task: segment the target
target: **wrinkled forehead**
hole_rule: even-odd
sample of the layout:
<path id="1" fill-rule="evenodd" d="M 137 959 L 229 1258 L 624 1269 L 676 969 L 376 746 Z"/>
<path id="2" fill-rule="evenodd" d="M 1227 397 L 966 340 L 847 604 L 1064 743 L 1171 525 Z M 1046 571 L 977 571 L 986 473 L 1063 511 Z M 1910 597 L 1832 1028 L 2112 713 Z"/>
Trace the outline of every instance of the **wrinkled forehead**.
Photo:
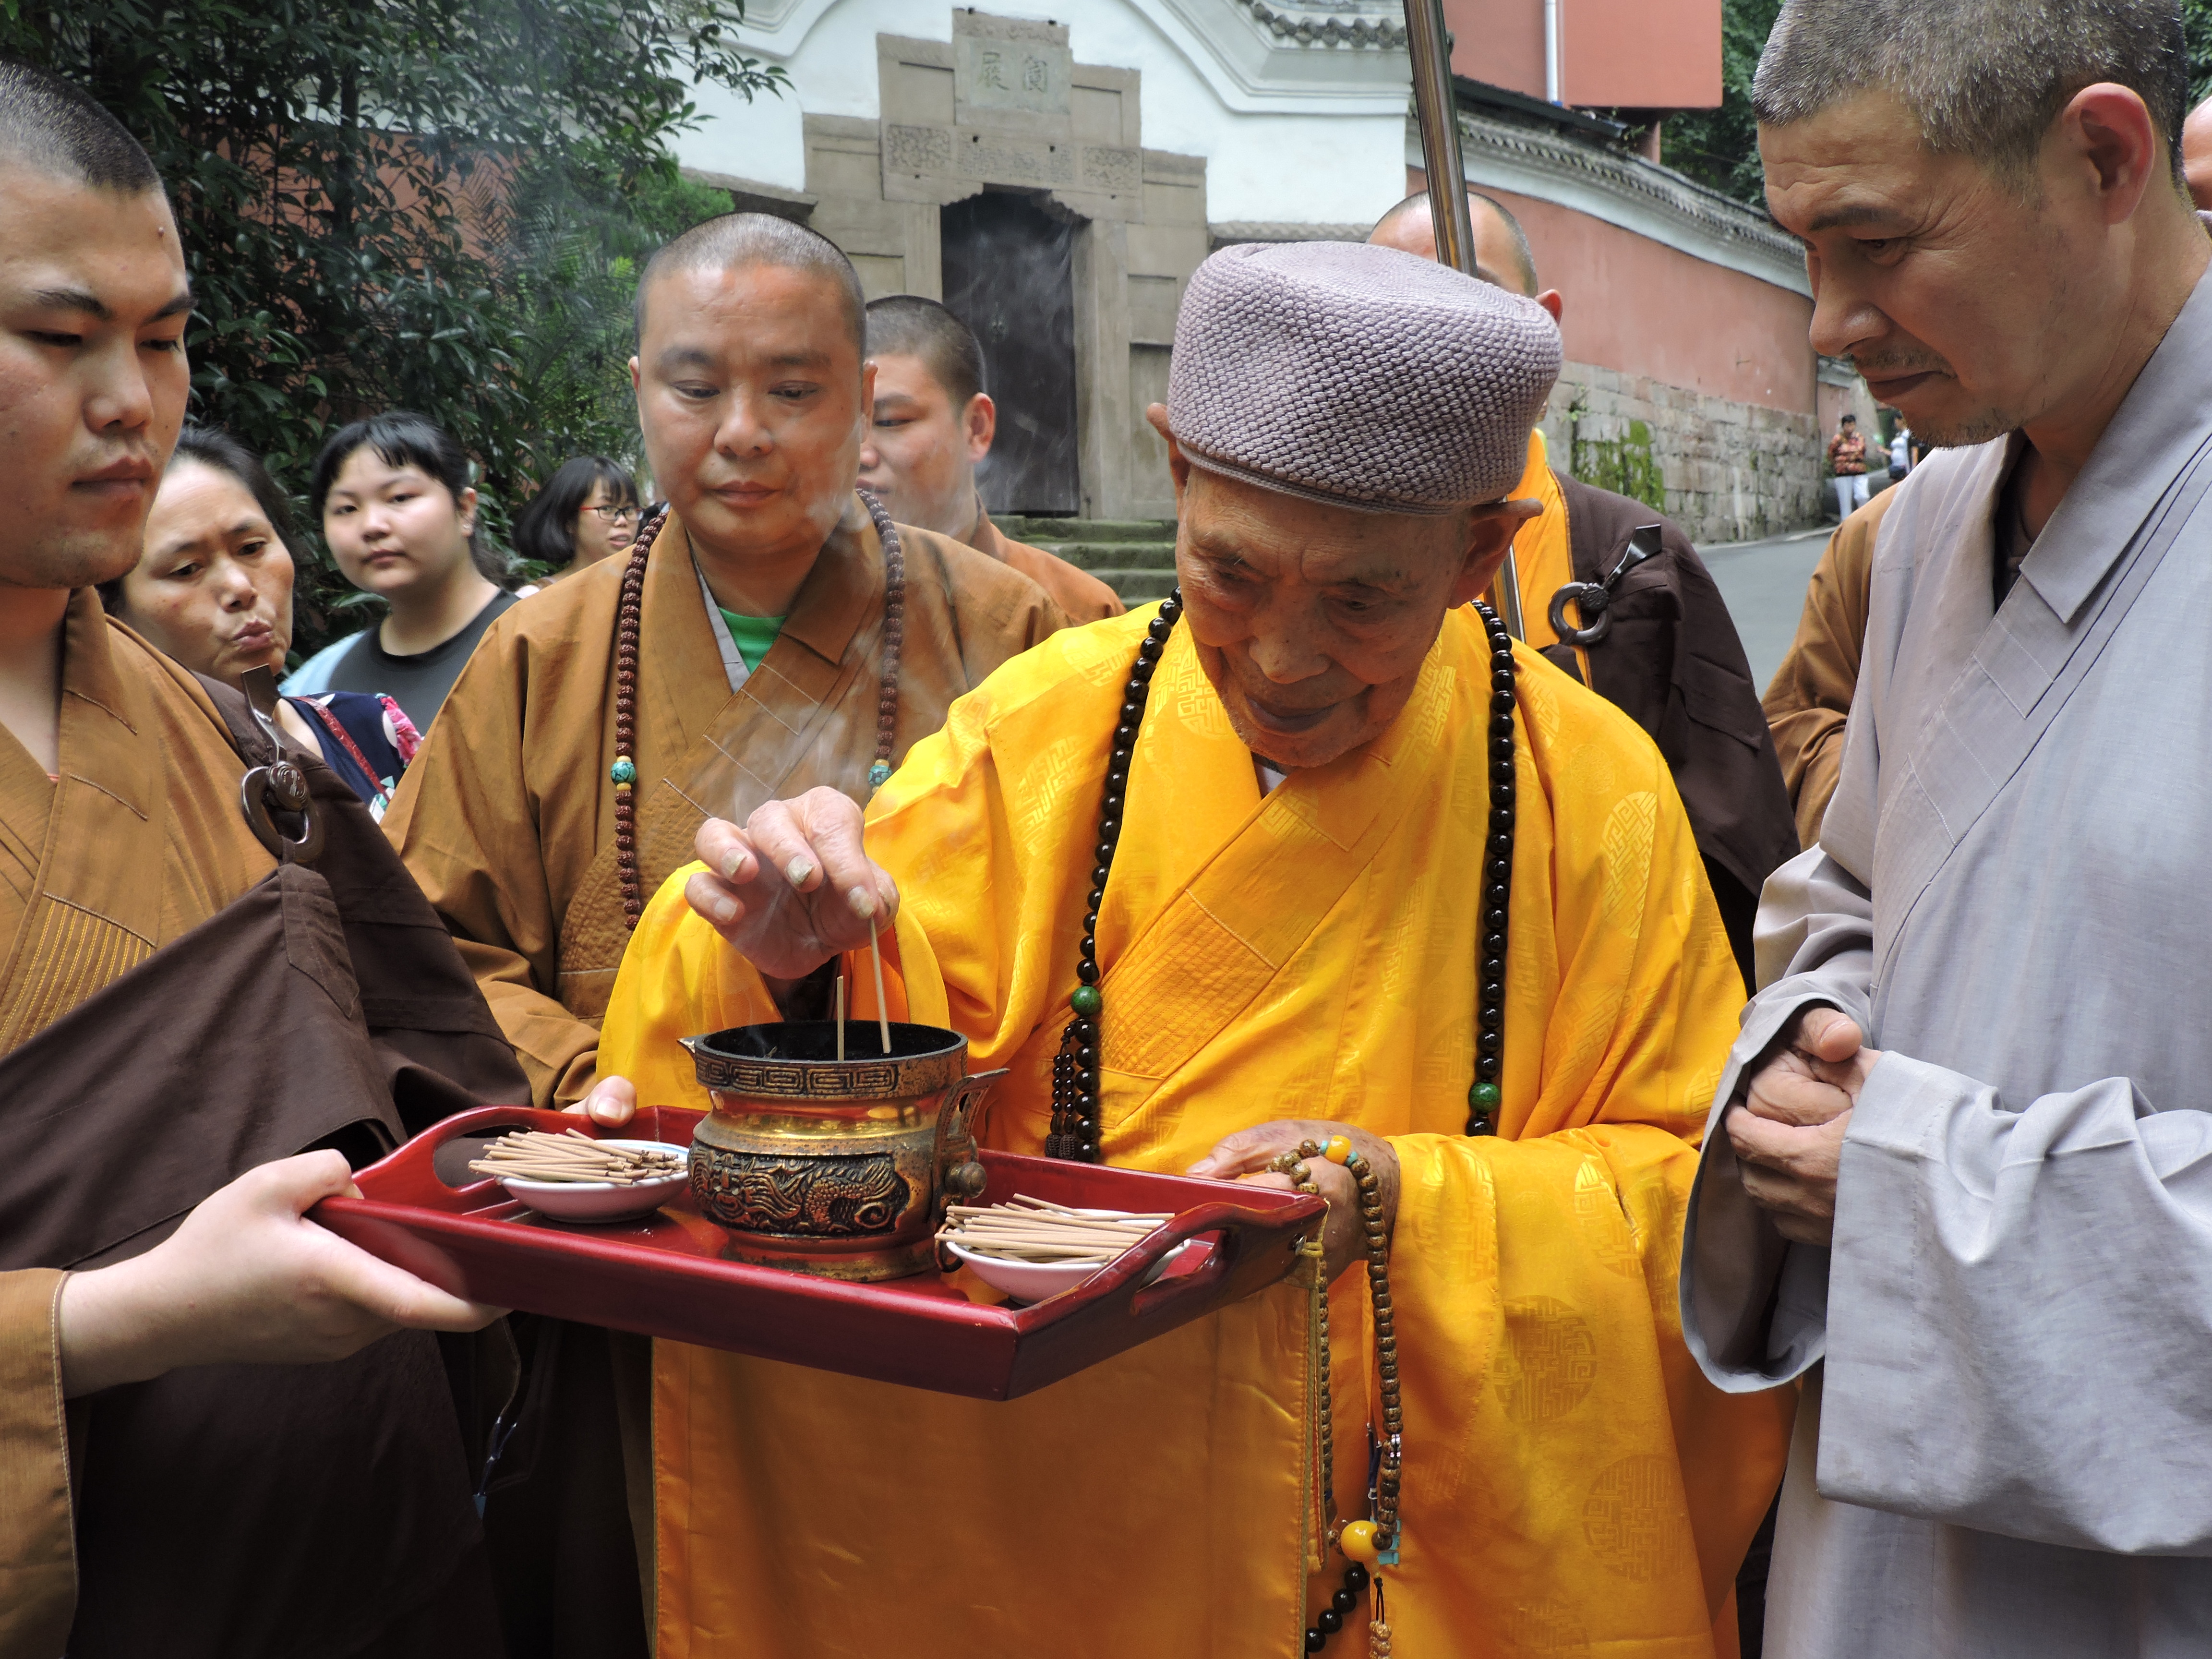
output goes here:
<path id="1" fill-rule="evenodd" d="M 1419 581 L 1449 562 L 1455 566 L 1472 508 L 1440 515 L 1365 511 L 1318 502 L 1231 477 L 1193 467 L 1185 488 L 1181 517 L 1183 542 L 1195 556 L 1212 562 L 1234 565 L 1250 579 L 1286 585 L 1397 586 Z"/>

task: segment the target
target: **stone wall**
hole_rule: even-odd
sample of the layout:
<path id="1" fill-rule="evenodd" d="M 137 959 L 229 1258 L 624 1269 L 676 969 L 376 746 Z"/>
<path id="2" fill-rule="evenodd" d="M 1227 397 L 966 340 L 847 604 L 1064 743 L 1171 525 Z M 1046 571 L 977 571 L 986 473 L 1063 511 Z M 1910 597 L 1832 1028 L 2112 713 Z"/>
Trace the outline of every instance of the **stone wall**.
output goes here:
<path id="1" fill-rule="evenodd" d="M 1820 516 L 1821 441 L 1812 415 L 1735 402 L 1588 364 L 1568 362 L 1543 422 L 1553 466 L 1590 483 L 1643 500 L 1666 514 L 1699 544 L 1750 540 L 1817 523 Z"/>

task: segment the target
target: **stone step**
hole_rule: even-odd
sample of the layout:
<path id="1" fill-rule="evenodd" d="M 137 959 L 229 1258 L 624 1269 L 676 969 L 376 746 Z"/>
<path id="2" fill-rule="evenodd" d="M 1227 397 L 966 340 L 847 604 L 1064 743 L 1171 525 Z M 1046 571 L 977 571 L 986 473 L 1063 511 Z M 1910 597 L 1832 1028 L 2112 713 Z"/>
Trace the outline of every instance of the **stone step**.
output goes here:
<path id="1" fill-rule="evenodd" d="M 1060 543 L 1173 543 L 1176 533 L 1175 520 L 1121 521 L 1034 517 L 995 514 L 993 518 L 1003 533 L 1016 540 L 1039 546 Z"/>
<path id="2" fill-rule="evenodd" d="M 1173 543 L 1138 543 L 1102 544 L 1088 542 L 1046 542 L 1033 543 L 1073 565 L 1094 574 L 1107 568 L 1172 570 L 1176 560 Z"/>
<path id="3" fill-rule="evenodd" d="M 1091 573 L 1107 583 L 1127 605 L 1133 606 L 1166 598 L 1175 586 L 1176 578 L 1172 568 L 1118 569 L 1110 568 L 1094 568 Z"/>

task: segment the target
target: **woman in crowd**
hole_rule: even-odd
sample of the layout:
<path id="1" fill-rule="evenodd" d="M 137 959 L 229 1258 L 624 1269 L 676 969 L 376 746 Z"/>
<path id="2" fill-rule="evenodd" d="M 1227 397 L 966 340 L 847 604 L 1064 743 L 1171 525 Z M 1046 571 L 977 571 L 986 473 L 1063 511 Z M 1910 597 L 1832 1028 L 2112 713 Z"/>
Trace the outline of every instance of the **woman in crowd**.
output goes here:
<path id="1" fill-rule="evenodd" d="M 514 526 L 514 546 L 520 557 L 555 567 L 549 580 L 556 580 L 632 547 L 637 532 L 641 502 L 634 479 L 623 466 L 602 456 L 581 456 L 565 461 L 518 515 Z"/>
<path id="2" fill-rule="evenodd" d="M 505 556 L 482 538 L 469 460 L 449 434 L 419 414 L 396 410 L 348 424 L 329 440 L 315 462 L 309 495 L 331 551 L 352 585 L 386 600 L 391 610 L 380 623 L 314 656 L 284 684 L 287 693 L 339 690 L 390 692 L 427 730 L 483 633 L 517 599 L 498 585 L 510 574 Z"/>
<path id="3" fill-rule="evenodd" d="M 184 666 L 238 688 L 246 672 L 262 665 L 281 672 L 292 635 L 294 563 L 286 541 L 291 527 L 287 503 L 258 458 L 220 429 L 187 425 L 181 434 L 148 518 L 139 565 L 100 590 L 105 608 Z M 419 740 L 413 725 L 392 697 L 348 690 L 283 698 L 278 718 L 291 736 L 314 748 L 380 817 Z"/>

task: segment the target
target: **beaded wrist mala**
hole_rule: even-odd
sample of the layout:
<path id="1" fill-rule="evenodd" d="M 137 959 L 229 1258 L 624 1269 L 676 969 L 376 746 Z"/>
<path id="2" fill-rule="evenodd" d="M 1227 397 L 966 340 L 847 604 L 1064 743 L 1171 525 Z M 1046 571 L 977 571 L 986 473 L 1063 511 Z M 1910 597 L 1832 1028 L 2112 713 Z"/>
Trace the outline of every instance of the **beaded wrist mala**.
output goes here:
<path id="1" fill-rule="evenodd" d="M 1319 1268 L 1320 1239 L 1308 1241 L 1313 1263 L 1320 1433 L 1318 1453 L 1327 1540 L 1350 1559 L 1341 1584 L 1304 1636 L 1306 1652 L 1320 1653 L 1371 1583 L 1376 1603 L 1369 1630 L 1370 1659 L 1387 1659 L 1391 1641 L 1381 1582 L 1366 1564 L 1394 1565 L 1399 1546 L 1402 1413 L 1379 1178 L 1344 1136 L 1324 1144 L 1308 1139 L 1270 1164 L 1305 1193 L 1318 1192 L 1306 1160 L 1324 1157 L 1346 1167 L 1355 1181 L 1365 1238 L 1382 1388 L 1383 1434 L 1376 1446 L 1368 1518 L 1339 1524 L 1334 1517 L 1334 1455 L 1326 1283 Z M 1103 1002 L 1096 946 L 1097 925 L 1125 809 L 1129 773 L 1157 663 L 1184 607 L 1178 586 L 1149 623 L 1125 687 L 1109 759 L 1071 1005 L 1073 1014 L 1055 1057 L 1048 1157 L 1092 1163 L 1103 1160 L 1099 1088 Z M 1502 1097 L 1505 982 L 1516 815 L 1515 669 L 1510 634 L 1486 601 L 1474 605 L 1490 641 L 1489 821 L 1481 871 L 1474 1079 L 1468 1091 L 1468 1135 L 1494 1135 Z"/>
<path id="2" fill-rule="evenodd" d="M 669 519 L 665 507 L 641 527 L 624 571 L 618 605 L 616 650 L 616 757 L 608 771 L 616 793 L 617 862 L 626 927 L 634 931 L 646 907 L 636 855 L 635 808 L 635 689 L 643 586 L 650 549 Z M 857 491 L 872 520 L 883 550 L 885 573 L 884 609 L 876 745 L 867 778 L 871 795 L 890 776 L 903 633 L 903 549 L 897 531 L 880 501 L 870 491 Z"/>

